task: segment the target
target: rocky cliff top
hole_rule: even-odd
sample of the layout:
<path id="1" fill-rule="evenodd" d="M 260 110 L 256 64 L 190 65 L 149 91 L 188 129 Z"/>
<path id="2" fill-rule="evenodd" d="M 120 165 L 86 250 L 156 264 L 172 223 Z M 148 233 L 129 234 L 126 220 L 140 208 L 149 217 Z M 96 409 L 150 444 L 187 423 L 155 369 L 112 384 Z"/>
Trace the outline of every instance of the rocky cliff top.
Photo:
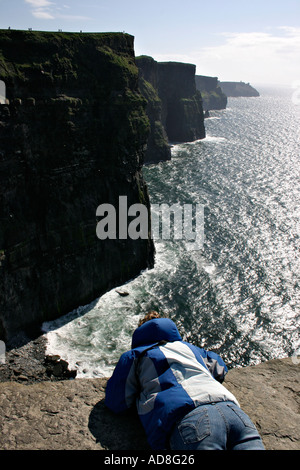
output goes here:
<path id="1" fill-rule="evenodd" d="M 116 416 L 106 408 L 104 402 L 107 379 L 82 379 L 55 381 L 42 381 L 29 384 L 19 381 L 0 382 L 0 448 L 10 450 L 26 450 L 30 449 L 61 450 L 150 450 L 142 427 L 135 413 L 131 412 L 121 416 Z M 300 388 L 299 373 L 300 365 L 293 363 L 289 357 L 284 359 L 273 360 L 254 366 L 230 370 L 226 377 L 224 384 L 237 398 L 241 406 L 256 424 L 267 450 L 300 450 L 300 444 Z"/>
<path id="2" fill-rule="evenodd" d="M 137 78 L 137 70 L 134 63 L 133 36 L 120 33 L 71 33 L 13 30 L 0 30 L 0 78 L 6 83 L 7 99 L 34 97 L 38 99 L 55 97 L 60 94 L 86 99 L 105 98 L 105 92 L 111 92 L 113 85 L 118 91 L 127 86 L 131 87 Z"/>

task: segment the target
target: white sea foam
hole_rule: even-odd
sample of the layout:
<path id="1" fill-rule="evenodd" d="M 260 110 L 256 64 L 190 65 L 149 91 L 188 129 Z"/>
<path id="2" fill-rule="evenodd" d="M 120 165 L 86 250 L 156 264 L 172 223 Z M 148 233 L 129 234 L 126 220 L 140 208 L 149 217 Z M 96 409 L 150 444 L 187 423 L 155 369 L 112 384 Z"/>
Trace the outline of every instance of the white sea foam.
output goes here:
<path id="1" fill-rule="evenodd" d="M 220 120 L 221 118 L 217 116 L 211 116 L 205 119 L 206 121 L 209 120 Z"/>
<path id="2" fill-rule="evenodd" d="M 206 137 L 200 142 L 209 143 L 214 143 L 212 144 L 219 143 L 223 143 L 227 141 L 227 138 L 219 136 L 214 136 L 206 135 Z"/>
<path id="3" fill-rule="evenodd" d="M 176 270 L 176 260 L 170 251 L 164 249 L 164 242 L 159 242 L 156 247 L 156 262 L 155 269 L 142 272 L 137 278 L 121 286 L 116 287 L 86 306 L 82 306 L 56 320 L 44 323 L 42 327 L 47 341 L 46 354 L 58 354 L 69 363 L 69 367 L 77 370 L 77 377 L 98 377 L 109 376 L 121 354 L 130 348 L 132 334 L 137 326 L 139 318 L 143 316 L 151 306 L 147 302 L 147 295 L 150 289 L 153 293 L 153 299 L 155 303 L 155 282 L 172 275 Z M 119 293 L 129 294 L 124 296 Z"/>

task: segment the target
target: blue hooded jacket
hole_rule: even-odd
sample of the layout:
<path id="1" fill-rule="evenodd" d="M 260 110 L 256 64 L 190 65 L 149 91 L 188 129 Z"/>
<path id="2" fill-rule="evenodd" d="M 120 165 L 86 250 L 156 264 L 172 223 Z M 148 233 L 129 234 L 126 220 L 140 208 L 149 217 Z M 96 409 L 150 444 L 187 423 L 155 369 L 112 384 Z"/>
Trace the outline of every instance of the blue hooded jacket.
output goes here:
<path id="1" fill-rule="evenodd" d="M 132 349 L 122 354 L 112 376 L 107 383 L 105 402 L 108 408 L 116 413 L 120 413 L 136 405 L 139 416 L 145 430 L 150 446 L 154 449 L 167 449 L 168 439 L 175 423 L 197 406 L 206 403 L 230 400 L 237 404 L 236 398 L 221 384 L 227 371 L 227 367 L 221 358 L 216 353 L 210 352 L 183 341 L 174 322 L 166 317 L 148 321 L 135 330 L 132 339 Z"/>

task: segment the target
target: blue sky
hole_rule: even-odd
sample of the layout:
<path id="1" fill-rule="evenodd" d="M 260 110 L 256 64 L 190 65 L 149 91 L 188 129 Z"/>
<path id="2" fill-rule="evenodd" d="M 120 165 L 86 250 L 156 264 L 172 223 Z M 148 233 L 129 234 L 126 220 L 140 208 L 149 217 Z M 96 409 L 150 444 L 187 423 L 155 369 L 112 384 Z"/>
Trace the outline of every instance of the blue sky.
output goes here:
<path id="1" fill-rule="evenodd" d="M 300 0 L 179 0 L 54 0 L 0 0 L 0 28 L 27 29 L 53 31 L 60 29 L 64 31 L 102 32 L 107 31 L 125 31 L 135 36 L 135 55 L 146 54 L 159 61 L 173 60 L 192 63 L 197 66 L 196 73 L 200 75 L 218 76 L 220 80 L 246 81 L 254 84 L 285 84 L 292 87 L 294 83 L 300 81 Z"/>

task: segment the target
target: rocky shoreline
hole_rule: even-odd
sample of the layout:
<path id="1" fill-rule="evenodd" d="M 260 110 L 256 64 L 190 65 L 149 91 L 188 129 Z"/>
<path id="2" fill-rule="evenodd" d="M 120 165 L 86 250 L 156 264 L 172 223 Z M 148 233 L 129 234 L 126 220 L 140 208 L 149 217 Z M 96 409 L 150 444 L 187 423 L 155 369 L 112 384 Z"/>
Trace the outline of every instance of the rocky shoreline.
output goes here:
<path id="1" fill-rule="evenodd" d="M 43 381 L 55 381 L 76 378 L 76 371 L 70 370 L 67 362 L 61 359 L 59 355 L 46 355 L 46 337 L 40 336 L 30 339 L 23 333 L 12 340 L 6 352 L 5 364 L 0 364 L 0 382 L 14 381 L 26 384 L 31 384 Z"/>
<path id="2" fill-rule="evenodd" d="M 46 339 L 42 336 L 30 340 L 8 348 L 5 364 L 0 364 L 0 450 L 127 450 L 150 451 L 144 432 L 137 416 L 131 412 L 121 416 L 116 416 L 106 408 L 104 403 L 107 378 L 87 379 L 75 378 L 75 372 L 68 369 L 68 364 L 58 356 L 45 357 Z M 263 440 L 266 450 L 300 450 L 300 364 L 290 358 L 270 360 L 254 366 L 233 369 L 228 372 L 224 384 L 237 398 L 241 406 L 251 418 L 257 427 Z"/>

